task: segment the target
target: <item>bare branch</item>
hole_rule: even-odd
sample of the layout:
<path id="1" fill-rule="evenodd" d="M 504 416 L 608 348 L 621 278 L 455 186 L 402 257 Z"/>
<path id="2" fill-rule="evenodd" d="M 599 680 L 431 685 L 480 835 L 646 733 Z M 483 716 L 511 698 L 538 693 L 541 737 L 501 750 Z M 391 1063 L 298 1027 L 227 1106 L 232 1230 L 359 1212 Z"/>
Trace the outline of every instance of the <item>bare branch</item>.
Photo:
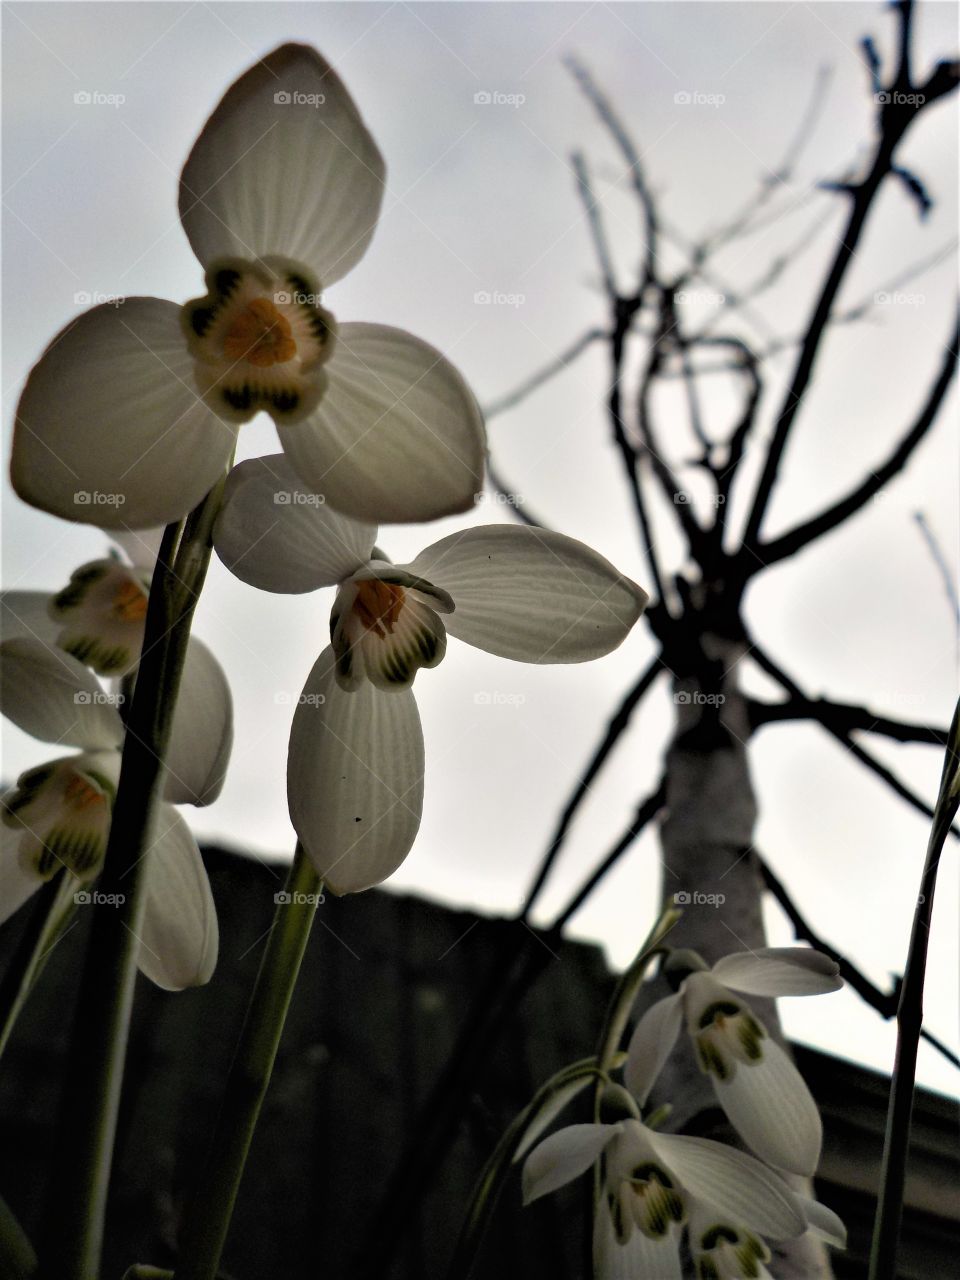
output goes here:
<path id="1" fill-rule="evenodd" d="M 819 67 L 808 105 L 779 165 L 764 176 L 758 190 L 729 222 L 704 238 L 697 256 L 705 260 L 719 249 L 754 230 L 755 217 L 768 203 L 772 196 L 789 182 L 802 152 L 815 130 L 818 119 L 826 103 L 828 86 L 832 76 L 831 67 Z"/>
<path id="2" fill-rule="evenodd" d="M 630 824 L 599 865 L 575 893 L 550 926 L 550 933 L 558 933 L 580 909 L 602 880 L 643 832 L 646 827 L 657 815 L 666 803 L 666 780 L 662 778 L 657 787 L 638 807 Z"/>
<path id="3" fill-rule="evenodd" d="M 814 720 L 826 727 L 848 733 L 854 729 L 878 734 L 903 743 L 922 743 L 946 747 L 947 729 L 940 727 L 904 722 L 875 714 L 867 708 L 854 704 L 845 704 L 822 698 L 808 700 L 792 697 L 782 703 L 767 703 L 752 698 L 747 701 L 750 724 L 753 730 L 768 724 L 807 720 Z"/>
<path id="4" fill-rule="evenodd" d="M 756 550 L 764 568 L 788 557 L 843 523 L 864 506 L 894 476 L 903 469 L 913 452 L 933 425 L 956 370 L 957 350 L 960 339 L 960 323 L 958 323 L 946 348 L 941 367 L 918 416 L 908 431 L 885 461 L 854 490 L 816 516 L 768 543 L 761 543 Z"/>
<path id="5" fill-rule="evenodd" d="M 763 858 L 757 854 L 757 863 L 766 887 L 777 901 L 790 921 L 797 939 L 806 942 L 838 964 L 841 977 L 860 997 L 886 1020 L 896 1016 L 900 993 L 899 981 L 892 991 L 884 992 L 868 979 L 852 962 L 815 932 L 793 901 L 788 891 Z M 960 1068 L 960 1058 L 931 1033 L 923 1031 L 924 1038 L 953 1065 Z"/>
<path id="6" fill-rule="evenodd" d="M 854 740 L 847 731 L 833 727 L 828 723 L 823 723 L 822 727 L 844 746 L 850 753 L 883 781 L 898 795 L 919 812 L 932 819 L 934 815 L 932 807 L 919 797 L 874 756 Z M 796 684 L 756 643 L 750 640 L 750 657 L 792 697 L 804 702 L 811 701 Z M 955 837 L 960 838 L 960 828 L 954 825 L 949 829 Z"/>
<path id="7" fill-rule="evenodd" d="M 606 331 L 595 327 L 585 332 L 560 354 L 535 373 L 527 378 L 513 390 L 493 401 L 482 410 L 487 421 L 518 405 L 536 390 L 566 368 L 591 345 L 601 339 L 608 339 L 611 335 Z"/>
<path id="8" fill-rule="evenodd" d="M 927 95 L 933 88 L 938 96 L 950 90 L 948 64 L 940 64 L 923 88 L 913 89 L 909 71 L 910 4 L 898 6 L 900 21 L 897 74 L 890 92 L 877 96 L 888 100 L 878 104 L 879 135 L 870 169 L 861 182 L 849 186 L 851 206 L 847 224 L 839 239 L 834 259 L 815 305 L 802 342 L 794 372 L 779 413 L 747 522 L 744 539 L 744 552 L 749 556 L 756 550 L 761 527 L 778 475 L 781 461 L 790 433 L 811 378 L 815 361 L 835 300 L 855 255 L 875 197 L 892 168 L 894 154 L 900 141 L 918 115 L 935 99 Z"/>
<path id="9" fill-rule="evenodd" d="M 585 158 L 581 153 L 573 153 L 572 163 L 577 182 L 577 189 L 586 214 L 595 250 L 600 266 L 605 291 L 612 301 L 618 296 L 609 244 L 600 214 L 600 206 L 593 191 Z"/>
<path id="10" fill-rule="evenodd" d="M 487 478 L 492 489 L 504 500 L 504 504 L 520 522 L 530 527 L 548 531 L 550 527 L 530 510 L 525 502 L 517 501 L 516 491 L 509 486 L 489 457 L 487 463 Z"/>
<path id="11" fill-rule="evenodd" d="M 647 284 L 655 279 L 659 228 L 654 198 L 647 184 L 640 155 L 626 128 L 608 100 L 585 67 L 574 58 L 567 58 L 566 64 L 620 151 L 628 167 L 628 173 L 632 187 L 638 199 L 643 219 L 642 236 L 644 249 L 637 291 L 641 296 Z"/>
<path id="12" fill-rule="evenodd" d="M 955 625 L 960 630 L 960 601 L 952 572 L 941 547 L 922 512 L 914 512 L 914 519 L 919 528 L 943 583 L 945 594 L 950 605 Z"/>
<path id="13" fill-rule="evenodd" d="M 659 654 L 648 666 L 622 700 L 611 719 L 602 738 L 564 807 L 550 843 L 532 882 L 520 920 L 527 920 L 557 858 L 572 823 L 581 805 L 589 793 L 591 787 L 617 743 L 629 725 L 632 714 L 652 686 L 663 667 Z"/>

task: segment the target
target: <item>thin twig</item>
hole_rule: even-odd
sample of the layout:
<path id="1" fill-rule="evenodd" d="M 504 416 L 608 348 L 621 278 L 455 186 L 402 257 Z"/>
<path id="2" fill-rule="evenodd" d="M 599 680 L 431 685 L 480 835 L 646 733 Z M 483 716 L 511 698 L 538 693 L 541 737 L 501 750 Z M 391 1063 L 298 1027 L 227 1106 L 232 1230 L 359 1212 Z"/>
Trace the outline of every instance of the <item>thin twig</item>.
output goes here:
<path id="1" fill-rule="evenodd" d="M 493 401 L 483 409 L 483 415 L 487 421 L 517 406 L 536 390 L 566 368 L 583 352 L 594 343 L 602 339 L 607 339 L 611 336 L 606 330 L 593 328 L 581 335 L 556 357 L 539 370 L 525 379 L 515 388 Z"/>
<path id="2" fill-rule="evenodd" d="M 600 742 L 594 751 L 582 775 L 575 785 L 563 809 L 550 842 L 531 883 L 520 920 L 527 921 L 559 854 L 576 814 L 589 793 L 593 783 L 629 724 L 634 711 L 650 689 L 663 668 L 659 654 L 648 666 L 624 697 L 611 718 Z"/>
<path id="3" fill-rule="evenodd" d="M 944 747 L 947 739 L 947 728 L 905 722 L 875 714 L 867 708 L 859 705 L 840 703 L 825 698 L 803 699 L 792 697 L 783 702 L 769 703 L 754 699 L 746 700 L 751 729 L 756 729 L 768 724 L 800 720 L 814 720 L 826 726 L 848 733 L 853 730 L 860 730 L 879 734 L 903 743 L 924 743 Z"/>
<path id="4" fill-rule="evenodd" d="M 753 850 L 762 877 L 767 888 L 779 904 L 792 925 L 795 937 L 810 944 L 813 948 L 828 956 L 838 964 L 841 977 L 865 1002 L 887 1021 L 895 1016 L 900 995 L 900 983 L 890 992 L 883 991 L 867 978 L 857 966 L 816 932 L 797 907 L 786 888 L 763 858 Z M 960 1069 L 960 1058 L 932 1033 L 924 1029 L 920 1034 L 952 1065 Z"/>
<path id="5" fill-rule="evenodd" d="M 760 543 L 755 552 L 767 567 L 794 554 L 847 520 L 875 496 L 889 480 L 901 471 L 933 425 L 955 374 L 960 333 L 960 322 L 958 322 L 947 345 L 942 363 L 921 410 L 909 429 L 885 460 L 856 488 L 817 515 L 769 542 Z"/>

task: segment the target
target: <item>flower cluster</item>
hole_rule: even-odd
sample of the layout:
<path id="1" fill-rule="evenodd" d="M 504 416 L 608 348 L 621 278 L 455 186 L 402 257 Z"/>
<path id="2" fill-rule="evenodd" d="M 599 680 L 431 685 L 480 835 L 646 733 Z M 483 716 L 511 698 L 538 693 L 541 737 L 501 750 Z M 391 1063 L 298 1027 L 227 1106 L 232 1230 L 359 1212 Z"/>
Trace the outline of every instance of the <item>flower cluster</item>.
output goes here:
<path id="1" fill-rule="evenodd" d="M 818 1110 L 803 1080 L 782 1048 L 776 1044 L 739 992 L 765 996 L 822 994 L 841 987 L 836 965 L 821 953 L 803 948 L 768 948 L 726 956 L 710 969 L 693 952 L 673 953 L 686 973 L 676 994 L 656 1002 L 639 1020 L 629 1043 L 624 1070 L 625 1091 L 617 1088 L 625 1117 L 613 1123 L 573 1124 L 548 1137 L 526 1158 L 523 1191 L 527 1203 L 564 1185 L 600 1162 L 603 1184 L 594 1219 L 594 1266 L 599 1280 L 681 1280 L 681 1246 L 684 1232 L 699 1280 L 753 1280 L 770 1275 L 765 1265 L 771 1257 L 767 1242 L 792 1239 L 810 1230 L 832 1245 L 844 1246 L 844 1227 L 832 1210 L 795 1192 L 783 1174 L 814 1174 L 823 1137 Z M 755 1157 L 709 1139 L 659 1132 L 639 1116 L 684 1026 L 701 1070 L 710 1075 L 725 1112 Z"/>
<path id="2" fill-rule="evenodd" d="M 16 591 L 3 594 L 0 637 L 0 712 L 38 740 L 79 750 L 23 772 L 14 789 L 3 796 L 0 836 L 0 922 L 14 912 L 41 884 L 63 869 L 69 890 L 80 893 L 94 882 L 103 865 L 120 768 L 125 682 L 99 680 L 93 672 L 133 674 L 140 653 L 155 538 L 139 536 L 124 540 L 134 559 L 128 563 L 115 555 L 77 569 L 66 588 L 54 595 Z M 146 850 L 146 900 L 138 958 L 142 971 L 160 986 L 176 989 L 208 981 L 215 967 L 218 945 L 217 919 L 209 884 L 197 844 L 174 804 L 207 805 L 217 798 L 223 784 L 232 740 L 232 707 L 227 679 L 212 653 L 197 639 L 190 639 L 165 768 L 164 799 L 155 812 Z"/>
<path id="3" fill-rule="evenodd" d="M 204 126 L 183 168 L 179 190 L 180 221 L 204 274 L 204 294 L 182 305 L 151 297 L 94 307 L 57 335 L 29 374 L 17 408 L 11 467 L 14 488 L 28 502 L 51 514 L 110 530 L 127 550 L 81 566 L 53 598 L 18 591 L 5 600 L 3 712 L 40 739 L 75 744 L 82 754 L 24 774 L 5 804 L 5 829 L 16 848 L 2 857 L 9 910 L 59 868 L 84 885 L 98 874 L 106 847 L 125 725 L 114 698 L 95 677 L 132 679 L 140 656 L 152 569 L 156 525 L 181 521 L 227 477 L 214 541 L 220 557 L 240 578 L 263 590 L 295 593 L 336 586 L 329 636 L 295 709 L 288 760 L 289 807 L 300 842 L 333 892 L 360 891 L 389 877 L 411 849 L 421 817 L 424 761 L 421 725 L 411 687 L 417 671 L 441 662 L 449 635 L 505 657 L 531 662 L 578 662 L 602 656 L 621 643 L 642 612 L 647 594 L 588 547 L 560 535 L 498 525 L 441 538 L 408 565 L 393 565 L 374 542 L 381 522 L 423 522 L 470 509 L 483 481 L 486 436 L 477 401 L 456 368 L 435 348 L 401 329 L 339 320 L 327 305 L 327 291 L 362 259 L 375 231 L 385 187 L 385 163 L 345 85 L 315 49 L 287 43 L 261 60 L 231 87 Z M 206 803 L 219 791 L 229 747 L 229 691 L 212 654 L 192 642 L 166 767 L 166 799 L 156 823 L 188 841 L 168 802 Z M 233 464 L 241 426 L 263 410 L 274 420 L 283 453 Z M 206 880 L 191 838 L 189 854 L 205 929 L 213 916 Z M 182 875 L 173 894 L 183 921 L 193 920 Z M 150 866 L 174 866 L 158 830 Z M 204 980 L 212 966 L 204 958 L 188 980 Z"/>

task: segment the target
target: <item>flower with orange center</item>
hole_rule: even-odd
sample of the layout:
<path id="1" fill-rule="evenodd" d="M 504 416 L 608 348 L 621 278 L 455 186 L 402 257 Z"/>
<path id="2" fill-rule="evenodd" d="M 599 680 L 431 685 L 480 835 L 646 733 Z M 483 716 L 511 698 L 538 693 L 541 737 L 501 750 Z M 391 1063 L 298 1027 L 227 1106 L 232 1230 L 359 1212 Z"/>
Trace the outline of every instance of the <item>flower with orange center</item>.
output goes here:
<path id="1" fill-rule="evenodd" d="M 146 296 L 85 311 L 54 339 L 31 371 L 18 406 L 10 468 L 14 487 L 23 500 L 56 515 L 109 528 L 137 529 L 178 520 L 195 507 L 221 477 L 235 453 L 239 426 L 263 410 L 274 419 L 283 449 L 306 484 L 334 507 L 361 519 L 416 523 L 469 509 L 482 484 L 485 450 L 483 420 L 475 398 L 456 368 L 432 346 L 400 328 L 372 323 L 339 323 L 325 306 L 326 292 L 363 257 L 376 228 L 385 185 L 385 163 L 346 87 L 322 57 L 309 47 L 287 43 L 256 63 L 230 88 L 201 131 L 181 173 L 180 221 L 204 272 L 205 294 L 183 305 Z"/>
<path id="2" fill-rule="evenodd" d="M 15 725 L 35 738 L 78 749 L 75 753 L 26 770 L 0 800 L 0 923 L 13 914 L 45 882 L 59 874 L 57 904 L 91 902 L 87 888 L 100 873 L 107 846 L 123 745 L 122 698 L 109 692 L 78 660 L 36 637 L 5 639 L 0 646 L 0 709 Z M 197 843 L 171 801 L 208 802 L 220 787 L 225 767 L 223 728 L 215 715 L 216 689 L 207 668 L 199 681 L 185 671 L 187 698 L 175 710 L 163 792 L 151 814 L 149 835 L 145 848 L 145 900 L 139 932 L 139 966 L 152 981 L 170 990 L 208 981 L 217 957 L 217 920 L 211 891 Z M 3 623 L 10 619 L 9 600 L 4 600 Z"/>
<path id="3" fill-rule="evenodd" d="M 420 668 L 435 668 L 445 656 L 448 634 L 494 654 L 532 663 L 576 663 L 602 657 L 622 642 L 641 614 L 647 593 L 584 544 L 555 533 L 503 525 L 467 529 L 439 540 L 406 565 L 392 565 L 376 546 L 377 526 L 355 521 L 309 499 L 286 458 L 276 455 L 241 463 L 229 477 L 214 534 L 215 549 L 228 568 L 249 584 L 275 592 L 301 593 L 324 587 L 338 587 L 330 617 L 330 647 L 321 653 L 297 702 L 288 755 L 288 795 L 293 826 L 325 882 L 336 894 L 361 890 L 386 879 L 408 854 L 420 822 L 423 788 L 423 740 L 412 686 Z"/>

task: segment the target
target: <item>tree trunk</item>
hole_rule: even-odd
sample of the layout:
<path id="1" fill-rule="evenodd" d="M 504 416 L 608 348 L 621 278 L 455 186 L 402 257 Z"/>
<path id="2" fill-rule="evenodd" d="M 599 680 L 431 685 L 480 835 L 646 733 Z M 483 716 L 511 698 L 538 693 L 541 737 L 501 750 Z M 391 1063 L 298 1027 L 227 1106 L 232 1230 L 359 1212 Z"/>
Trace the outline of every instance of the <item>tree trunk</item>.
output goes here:
<path id="1" fill-rule="evenodd" d="M 663 901 L 683 906 L 684 916 L 669 938 L 672 946 L 694 948 L 709 964 L 730 953 L 766 946 L 761 907 L 763 887 L 752 846 L 757 810 L 746 749 L 750 732 L 745 701 L 738 687 L 737 664 L 744 652 L 742 644 L 707 634 L 702 644 L 714 676 L 709 679 L 681 675 L 674 683 L 677 728 L 666 757 L 667 815 L 661 830 Z M 719 1108 L 709 1078 L 700 1072 L 692 1052 L 673 1054 L 651 1097 L 654 1105 L 669 1102 L 674 1108 L 667 1128 L 735 1141 L 734 1133 Z M 770 1244 L 775 1257 L 770 1270 L 780 1280 L 817 1280 L 833 1275 L 824 1248 L 810 1236 L 780 1247 Z M 751 997 L 750 1002 L 772 1036 L 784 1044 L 774 1002 Z M 669 990 L 661 977 L 641 997 L 644 1007 Z M 813 1194 L 807 1179 L 790 1179 L 799 1192 Z"/>

